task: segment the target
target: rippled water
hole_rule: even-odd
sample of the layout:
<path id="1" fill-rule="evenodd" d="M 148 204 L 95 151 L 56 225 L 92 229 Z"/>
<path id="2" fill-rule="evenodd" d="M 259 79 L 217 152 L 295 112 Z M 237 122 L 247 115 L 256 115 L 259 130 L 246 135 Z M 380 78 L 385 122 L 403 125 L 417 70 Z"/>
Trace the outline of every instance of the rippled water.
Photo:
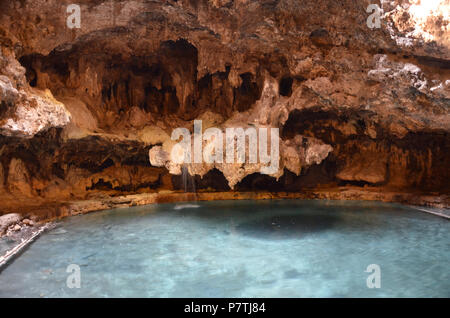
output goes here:
<path id="1" fill-rule="evenodd" d="M 99 212 L 65 219 L 55 229 L 44 234 L 19 257 L 0 273 L 0 297 L 423 297 L 450 297 L 450 221 L 398 205 L 364 202 L 280 200 L 276 201 L 232 201 L 198 202 L 187 204 L 164 204 Z M 381 270 L 381 288 L 368 289 L 366 281 L 369 274 L 365 270 L 369 264 L 378 264 Z M 69 275 L 66 271 L 69 264 L 80 265 L 81 288 L 68 289 L 66 282 Z"/>

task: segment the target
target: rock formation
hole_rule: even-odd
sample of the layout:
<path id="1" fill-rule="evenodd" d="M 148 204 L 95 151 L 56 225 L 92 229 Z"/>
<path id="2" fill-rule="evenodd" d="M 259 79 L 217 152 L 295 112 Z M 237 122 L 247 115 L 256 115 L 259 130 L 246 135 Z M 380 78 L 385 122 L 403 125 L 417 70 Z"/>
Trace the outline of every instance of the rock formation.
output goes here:
<path id="1" fill-rule="evenodd" d="M 184 126 L 192 131 L 194 119 L 203 120 L 203 128 L 216 127 L 224 131 L 227 127 L 278 127 L 280 134 L 280 171 L 270 175 L 260 174 L 260 164 L 201 164 L 188 167 L 200 191 L 277 191 L 300 192 L 309 189 L 328 189 L 332 192 L 349 186 L 368 190 L 438 196 L 444 206 L 449 206 L 450 172 L 448 161 L 450 150 L 450 31 L 448 1 L 392 0 L 335 1 L 329 0 L 181 0 L 153 1 L 112 0 L 1 0 L 0 8 L 0 214 L 69 201 L 181 189 L 181 169 L 168 158 L 175 141 L 170 139 L 173 129 Z M 371 3 L 382 8 L 380 28 L 369 28 L 367 21 L 371 13 L 366 10 Z M 71 14 L 66 8 L 76 1 L 80 7 L 80 28 L 70 28 L 67 22 Z"/>

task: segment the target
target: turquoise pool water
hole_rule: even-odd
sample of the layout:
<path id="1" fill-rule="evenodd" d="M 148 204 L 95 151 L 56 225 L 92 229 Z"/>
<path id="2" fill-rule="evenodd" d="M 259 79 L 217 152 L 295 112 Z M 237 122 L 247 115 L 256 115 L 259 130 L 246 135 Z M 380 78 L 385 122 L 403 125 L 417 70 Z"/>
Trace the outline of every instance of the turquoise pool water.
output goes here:
<path id="1" fill-rule="evenodd" d="M 0 297 L 450 297 L 450 224 L 448 220 L 398 205 L 366 202 L 277 200 L 273 201 L 232 201 L 198 202 L 186 204 L 165 204 L 104 211 L 65 219 L 54 229 L 45 233 L 0 273 Z M 366 269 L 371 263 L 380 267 L 380 288 L 368 288 Z M 80 288 L 68 288 L 66 281 L 71 273 L 65 272 L 71 263 L 80 267 Z"/>

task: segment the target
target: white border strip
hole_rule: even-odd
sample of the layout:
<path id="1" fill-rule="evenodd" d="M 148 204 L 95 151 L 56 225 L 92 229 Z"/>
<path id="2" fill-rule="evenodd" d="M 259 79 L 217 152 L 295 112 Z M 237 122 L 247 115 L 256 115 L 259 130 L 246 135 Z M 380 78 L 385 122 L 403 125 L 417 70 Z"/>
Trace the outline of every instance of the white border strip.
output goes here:
<path id="1" fill-rule="evenodd" d="M 0 256 L 0 269 L 5 265 L 16 255 L 25 247 L 31 243 L 44 231 L 49 228 L 49 227 L 51 223 L 46 223 L 48 224 L 43 225 L 39 230 L 33 233 L 30 237 L 26 239 L 22 239 L 21 243 L 15 246 L 15 247 L 8 251 L 2 256 Z"/>
<path id="2" fill-rule="evenodd" d="M 445 218 L 450 220 L 450 215 L 445 214 L 423 208 L 415 206 L 410 206 L 410 207 L 420 211 L 428 213 L 441 217 Z"/>

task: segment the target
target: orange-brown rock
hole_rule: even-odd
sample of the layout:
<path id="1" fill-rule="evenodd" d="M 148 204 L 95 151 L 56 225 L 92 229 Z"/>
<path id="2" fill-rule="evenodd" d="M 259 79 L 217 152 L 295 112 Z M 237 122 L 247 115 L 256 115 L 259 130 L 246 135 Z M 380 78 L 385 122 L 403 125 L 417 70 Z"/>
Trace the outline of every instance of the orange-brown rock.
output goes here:
<path id="1" fill-rule="evenodd" d="M 396 0 L 392 1 L 268 0 L 213 1 L 209 0 L 147 1 L 123 0 L 80 0 L 81 28 L 70 29 L 67 24 L 69 0 L 0 0 L 0 203 L 0 214 L 27 206 L 53 206 L 71 200 L 82 200 L 184 189 L 180 166 L 170 162 L 168 155 L 175 142 L 170 139 L 173 128 L 185 127 L 192 132 L 194 119 L 202 119 L 205 129 L 211 127 L 276 127 L 280 129 L 280 171 L 270 175 L 260 174 L 260 166 L 209 164 L 190 166 L 191 179 L 198 191 L 252 191 L 301 193 L 320 189 L 321 197 L 338 197 L 335 192 L 347 186 L 359 188 L 372 187 L 378 192 L 429 195 L 447 200 L 450 189 L 449 149 L 450 141 L 450 58 L 448 1 Z M 380 28 L 368 28 L 366 7 L 375 2 L 384 10 Z M 414 196 L 403 195 L 402 202 Z"/>

